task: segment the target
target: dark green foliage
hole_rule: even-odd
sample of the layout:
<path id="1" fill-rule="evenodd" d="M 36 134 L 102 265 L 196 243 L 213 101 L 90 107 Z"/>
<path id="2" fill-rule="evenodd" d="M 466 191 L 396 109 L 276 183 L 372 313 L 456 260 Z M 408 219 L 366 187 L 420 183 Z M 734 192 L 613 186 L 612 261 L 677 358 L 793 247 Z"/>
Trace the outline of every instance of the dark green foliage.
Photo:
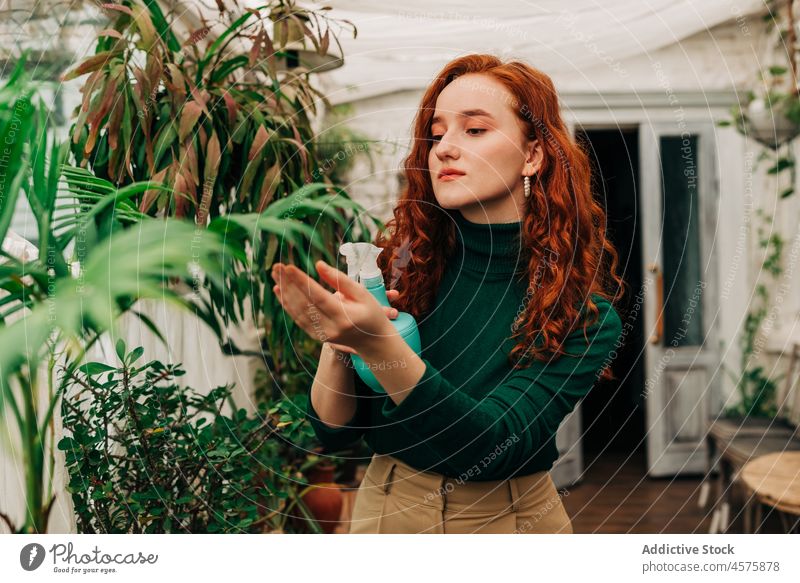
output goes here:
<path id="1" fill-rule="evenodd" d="M 313 520 L 302 523 L 287 521 L 288 514 L 307 512 L 298 495 L 306 483 L 301 472 L 317 458 L 301 446 L 311 441 L 313 430 L 296 412 L 305 403 L 287 400 L 271 405 L 262 402 L 255 414 L 233 407 L 230 386 L 219 386 L 203 396 L 177 382 L 184 371 L 180 365 L 166 365 L 156 360 L 141 363 L 141 347 L 126 353 L 121 341 L 117 348 L 122 364 L 117 368 L 101 363 L 86 363 L 72 373 L 62 406 L 65 436 L 57 445 L 65 454 L 79 531 L 85 533 L 153 533 L 184 532 L 201 533 L 287 531 L 318 529 Z M 230 414 L 220 413 L 226 403 L 232 405 Z"/>

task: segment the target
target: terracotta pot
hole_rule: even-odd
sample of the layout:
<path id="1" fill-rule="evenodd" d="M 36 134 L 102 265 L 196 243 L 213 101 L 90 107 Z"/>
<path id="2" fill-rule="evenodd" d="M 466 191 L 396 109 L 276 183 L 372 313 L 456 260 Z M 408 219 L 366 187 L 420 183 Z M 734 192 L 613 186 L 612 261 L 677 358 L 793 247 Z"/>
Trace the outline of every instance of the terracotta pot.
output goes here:
<path id="1" fill-rule="evenodd" d="M 344 495 L 340 489 L 345 486 L 333 482 L 336 466 L 324 460 L 308 470 L 308 477 L 309 485 L 302 489 L 300 495 L 308 509 L 317 521 L 325 534 L 331 534 L 339 524 L 344 502 Z M 291 520 L 297 528 L 301 528 L 305 521 L 297 509 L 292 509 L 291 514 Z"/>
<path id="2" fill-rule="evenodd" d="M 303 501 L 319 523 L 324 532 L 330 534 L 339 526 L 343 502 L 343 494 L 340 489 L 341 485 L 334 482 L 335 465 L 327 462 L 321 462 L 309 470 L 308 477 L 311 486 L 302 496 Z"/>

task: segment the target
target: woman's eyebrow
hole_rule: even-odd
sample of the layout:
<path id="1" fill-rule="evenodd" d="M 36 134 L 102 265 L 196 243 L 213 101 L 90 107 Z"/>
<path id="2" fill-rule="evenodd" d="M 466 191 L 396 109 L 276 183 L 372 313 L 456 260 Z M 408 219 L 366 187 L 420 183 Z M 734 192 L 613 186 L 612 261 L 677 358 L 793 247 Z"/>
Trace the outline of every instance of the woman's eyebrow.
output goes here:
<path id="1" fill-rule="evenodd" d="M 475 109 L 464 110 L 457 113 L 457 115 L 467 117 L 474 117 L 483 116 L 488 117 L 491 119 L 496 119 L 490 113 L 485 110 L 479 108 Z M 438 115 L 432 118 L 431 123 L 437 123 L 442 121 L 442 117 Z"/>

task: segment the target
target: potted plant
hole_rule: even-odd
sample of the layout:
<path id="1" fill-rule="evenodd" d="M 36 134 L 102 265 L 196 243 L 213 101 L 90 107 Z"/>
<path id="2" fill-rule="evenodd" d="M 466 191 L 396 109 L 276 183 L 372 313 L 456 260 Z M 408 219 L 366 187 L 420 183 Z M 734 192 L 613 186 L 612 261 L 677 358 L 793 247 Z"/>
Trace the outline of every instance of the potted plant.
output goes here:
<path id="1" fill-rule="evenodd" d="M 130 307 L 138 297 L 161 297 L 186 306 L 186 302 L 157 284 L 167 276 L 191 279 L 200 252 L 199 262 L 209 279 L 219 282 L 225 267 L 226 245 L 216 232 L 206 232 L 196 238 L 193 250 L 187 243 L 195 234 L 192 226 L 173 221 L 168 224 L 143 223 L 140 230 L 121 233 L 115 226 L 138 215 L 136 209 L 124 203 L 130 196 L 161 185 L 133 184 L 98 202 L 92 199 L 98 185 L 81 171 L 62 166 L 67 153 L 67 146 L 54 138 L 48 124 L 49 114 L 24 76 L 24 64 L 22 60 L 0 91 L 0 139 L 10 146 L 5 172 L 0 177 L 0 240 L 4 239 L 14 214 L 19 196 L 24 192 L 37 224 L 38 257 L 27 262 L 1 251 L 0 288 L 5 291 L 0 310 L 0 412 L 10 419 L 24 458 L 26 513 L 22 524 L 18 524 L 5 512 L 1 516 L 13 532 L 44 532 L 53 501 L 51 485 L 45 483 L 48 443 L 54 409 L 64 385 L 50 374 L 61 354 L 68 351 L 76 362 L 104 331 L 112 327 L 115 316 Z M 56 208 L 91 206 L 89 213 L 68 212 L 66 216 L 56 216 Z M 84 192 L 77 204 L 75 195 L 83 184 Z M 48 395 L 43 404 L 34 397 L 44 393 Z"/>
<path id="2" fill-rule="evenodd" d="M 745 92 L 743 102 L 731 108 L 731 120 L 721 120 L 719 126 L 734 125 L 740 133 L 757 141 L 765 147 L 758 161 L 768 158 L 772 163 L 767 173 L 779 176 L 786 170 L 791 175 L 781 193 L 782 199 L 793 194 L 795 181 L 795 157 L 790 143 L 800 134 L 800 88 L 798 84 L 796 53 L 796 24 L 794 14 L 794 0 L 788 1 L 784 17 L 779 14 L 773 1 L 766 2 L 767 13 L 763 17 L 769 28 L 777 28 L 777 42 L 779 50 L 786 58 L 787 64 L 775 64 L 759 71 L 757 85 Z"/>
<path id="3" fill-rule="evenodd" d="M 308 233 L 304 225 L 289 219 L 280 219 L 281 206 L 270 207 L 264 214 L 233 214 L 211 221 L 205 229 L 181 219 L 154 219 L 139 211 L 130 201 L 150 190 L 171 190 L 165 185 L 149 182 L 135 183 L 119 188 L 83 169 L 63 165 L 68 146 L 54 138 L 48 124 L 49 115 L 36 96 L 36 88 L 25 80 L 23 61 L 0 89 L 0 139 L 10 146 L 8 164 L 0 178 L 3 195 L 0 199 L 0 238 L 4 238 L 14 214 L 18 197 L 25 192 L 38 228 L 38 258 L 26 262 L 1 251 L 0 288 L 5 292 L 0 308 L 0 412 L 11 418 L 25 457 L 26 516 L 21 526 L 4 512 L 0 516 L 14 532 L 45 532 L 53 497 L 45 479 L 52 428 L 53 413 L 64 390 L 69 371 L 80 364 L 84 354 L 106 332 L 114 328 L 118 316 L 129 311 L 160 337 L 160 331 L 136 307 L 140 298 L 162 299 L 193 311 L 223 340 L 224 335 L 212 306 L 181 293 L 181 286 L 168 285 L 170 281 L 184 282 L 191 289 L 205 289 L 220 302 L 233 303 L 231 288 L 225 282 L 236 265 L 255 271 L 244 250 L 264 233 L 284 233 L 299 244 Z M 308 201 L 289 197 L 280 201 L 300 208 L 320 202 L 305 190 L 294 194 Z M 70 363 L 60 379 L 53 376 L 55 365 L 67 355 Z M 46 389 L 48 397 L 43 406 L 32 398 Z"/>
<path id="4" fill-rule="evenodd" d="M 147 191 L 132 199 L 139 211 L 151 216 L 186 217 L 202 227 L 233 213 L 265 217 L 247 249 L 247 261 L 238 261 L 225 278 L 234 302 L 212 294 L 208 301 L 226 324 L 251 319 L 262 332 L 266 363 L 271 374 L 283 382 L 306 372 L 308 355 L 296 349 L 304 345 L 303 332 L 284 313 L 273 293 L 269 267 L 276 261 L 298 264 L 315 277 L 314 260 L 321 258 L 335 264 L 337 243 L 370 238 L 363 207 L 354 203 L 343 189 L 334 187 L 319 164 L 311 118 L 317 114 L 317 102 L 330 105 L 310 80 L 317 64 L 309 59 L 329 57 L 342 29 L 356 31 L 351 22 L 329 18 L 327 9 L 309 10 L 290 0 L 270 0 L 254 8 L 219 0 L 216 20 L 210 23 L 201 14 L 194 29 L 183 32 L 179 27 L 182 14 L 165 15 L 156 1 L 122 0 L 117 4 L 105 5 L 113 23 L 98 34 L 95 53 L 64 74 L 63 79 L 83 78 L 83 99 L 71 130 L 71 151 L 76 164 L 119 187 L 144 178 L 167 185 L 171 189 Z M 241 221 L 230 229 L 243 237 L 250 235 Z M 247 354 L 230 342 L 224 349 L 231 354 Z M 375 217 L 366 217 L 371 222 L 383 226 Z"/>
<path id="5" fill-rule="evenodd" d="M 57 446 L 65 452 L 70 478 L 69 486 L 78 518 L 79 533 L 203 533 L 322 532 L 302 495 L 303 481 L 296 478 L 301 459 L 284 455 L 284 449 L 305 429 L 298 424 L 281 420 L 285 403 L 261 404 L 254 415 L 235 407 L 231 397 L 232 385 L 221 386 L 204 395 L 178 383 L 184 371 L 181 365 L 166 365 L 157 360 L 143 361 L 141 347 L 128 352 L 123 342 L 117 342 L 118 366 L 92 361 L 72 370 L 61 407 L 66 433 Z M 295 510 L 305 519 L 298 527 L 286 521 Z M 231 414 L 222 413 L 225 404 L 231 404 Z"/>

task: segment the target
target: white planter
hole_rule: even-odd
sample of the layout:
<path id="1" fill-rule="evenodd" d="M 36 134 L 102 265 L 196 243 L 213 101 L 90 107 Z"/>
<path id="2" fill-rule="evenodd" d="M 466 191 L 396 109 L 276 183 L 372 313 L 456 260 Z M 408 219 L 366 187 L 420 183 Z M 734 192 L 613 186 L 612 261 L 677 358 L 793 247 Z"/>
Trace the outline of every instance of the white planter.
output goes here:
<path id="1" fill-rule="evenodd" d="M 750 102 L 745 112 L 744 128 L 740 128 L 746 135 L 775 150 L 782 144 L 793 139 L 800 133 L 800 126 L 785 116 L 785 100 L 771 107 L 760 97 Z"/>

